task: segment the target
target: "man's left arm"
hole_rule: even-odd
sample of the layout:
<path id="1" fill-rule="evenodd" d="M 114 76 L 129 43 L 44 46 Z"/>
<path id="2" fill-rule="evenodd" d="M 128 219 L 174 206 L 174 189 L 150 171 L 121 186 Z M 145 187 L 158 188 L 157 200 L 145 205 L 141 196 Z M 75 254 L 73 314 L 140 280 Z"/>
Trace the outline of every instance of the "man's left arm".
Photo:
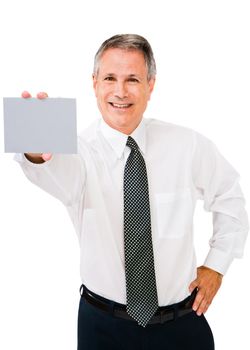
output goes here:
<path id="1" fill-rule="evenodd" d="M 213 213 L 213 235 L 210 241 L 210 250 L 205 260 L 204 265 L 197 269 L 197 277 L 190 285 L 190 293 L 197 287 L 198 291 L 193 307 L 194 311 L 199 315 L 206 312 L 213 299 L 221 285 L 223 277 L 234 258 L 238 258 L 242 257 L 245 242 L 248 230 L 248 221 L 245 209 L 245 201 L 239 183 L 239 175 L 218 151 L 213 143 L 199 134 L 195 134 L 195 143 L 193 160 L 192 165 L 194 186 L 198 193 L 200 199 L 204 199 L 204 209 Z"/>

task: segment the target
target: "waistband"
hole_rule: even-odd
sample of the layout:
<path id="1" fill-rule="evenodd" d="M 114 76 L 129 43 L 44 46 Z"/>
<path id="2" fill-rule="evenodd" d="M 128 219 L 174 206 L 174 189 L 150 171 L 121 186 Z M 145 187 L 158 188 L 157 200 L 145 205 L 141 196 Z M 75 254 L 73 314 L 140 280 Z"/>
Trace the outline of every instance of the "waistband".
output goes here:
<path id="1" fill-rule="evenodd" d="M 87 303 L 115 317 L 116 317 L 136 322 L 126 311 L 126 305 L 118 303 L 100 296 L 93 292 L 88 289 L 85 285 L 81 285 L 80 289 L 80 293 L 81 297 L 85 299 Z M 152 324 L 163 323 L 176 320 L 176 319 L 185 315 L 192 312 L 192 306 L 196 296 L 197 290 L 195 289 L 192 294 L 182 301 L 171 305 L 158 307 L 158 308 L 155 314 L 151 319 L 148 324 Z"/>

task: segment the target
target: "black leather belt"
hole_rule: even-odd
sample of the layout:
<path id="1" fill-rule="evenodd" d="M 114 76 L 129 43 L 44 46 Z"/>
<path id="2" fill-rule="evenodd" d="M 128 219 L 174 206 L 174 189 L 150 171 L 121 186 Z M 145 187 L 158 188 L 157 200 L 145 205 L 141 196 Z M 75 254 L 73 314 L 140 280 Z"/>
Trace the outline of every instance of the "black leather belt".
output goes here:
<path id="1" fill-rule="evenodd" d="M 148 324 L 154 324 L 163 323 L 176 320 L 176 319 L 192 312 L 192 307 L 197 291 L 195 290 L 191 295 L 181 302 L 171 305 L 163 307 L 159 307 L 155 314 L 151 319 Z M 82 285 L 80 289 L 80 293 L 82 298 L 86 299 L 86 302 L 103 311 L 113 315 L 115 317 L 116 317 L 137 322 L 126 312 L 126 305 L 119 304 L 111 301 L 100 296 L 90 291 L 83 285 Z"/>

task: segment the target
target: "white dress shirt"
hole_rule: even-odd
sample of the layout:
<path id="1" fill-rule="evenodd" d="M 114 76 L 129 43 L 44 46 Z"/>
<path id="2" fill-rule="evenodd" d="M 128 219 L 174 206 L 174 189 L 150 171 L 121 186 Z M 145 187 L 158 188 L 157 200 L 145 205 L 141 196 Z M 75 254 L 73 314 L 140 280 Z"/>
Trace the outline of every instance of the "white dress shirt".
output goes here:
<path id="1" fill-rule="evenodd" d="M 131 135 L 137 143 L 146 162 L 149 183 L 153 244 L 158 295 L 160 306 L 171 304 L 182 300 L 189 295 L 188 285 L 196 278 L 196 258 L 193 243 L 193 215 L 197 199 L 203 199 L 205 210 L 213 212 L 213 235 L 210 241 L 210 249 L 205 260 L 204 265 L 224 274 L 235 257 L 241 257 L 248 228 L 247 216 L 244 207 L 244 199 L 238 183 L 239 175 L 220 154 L 212 142 L 203 136 L 192 130 L 153 119 L 144 119 Z M 123 176 L 124 168 L 130 149 L 126 146 L 127 136 L 111 128 L 102 120 L 98 120 L 80 135 L 77 155 L 53 155 L 52 159 L 42 164 L 33 164 L 22 155 L 16 156 L 26 176 L 34 183 L 61 201 L 67 208 L 79 239 L 81 262 L 81 280 L 93 292 L 120 303 L 126 304 L 123 233 Z"/>

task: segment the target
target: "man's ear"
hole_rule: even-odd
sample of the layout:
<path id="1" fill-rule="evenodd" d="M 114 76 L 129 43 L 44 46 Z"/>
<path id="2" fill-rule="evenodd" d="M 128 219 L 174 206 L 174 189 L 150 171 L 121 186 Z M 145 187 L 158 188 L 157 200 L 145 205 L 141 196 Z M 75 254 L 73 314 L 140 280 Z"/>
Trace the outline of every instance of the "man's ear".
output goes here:
<path id="1" fill-rule="evenodd" d="M 153 90 L 155 85 L 156 78 L 154 77 L 149 80 L 150 93 L 152 93 Z"/>
<path id="2" fill-rule="evenodd" d="M 96 88 L 97 80 L 97 79 L 95 74 L 92 74 L 93 87 L 95 91 Z"/>
<path id="3" fill-rule="evenodd" d="M 150 101 L 151 94 L 153 91 L 155 85 L 155 81 L 156 81 L 155 77 L 154 77 L 150 79 L 148 83 L 149 85 L 149 99 Z"/>

